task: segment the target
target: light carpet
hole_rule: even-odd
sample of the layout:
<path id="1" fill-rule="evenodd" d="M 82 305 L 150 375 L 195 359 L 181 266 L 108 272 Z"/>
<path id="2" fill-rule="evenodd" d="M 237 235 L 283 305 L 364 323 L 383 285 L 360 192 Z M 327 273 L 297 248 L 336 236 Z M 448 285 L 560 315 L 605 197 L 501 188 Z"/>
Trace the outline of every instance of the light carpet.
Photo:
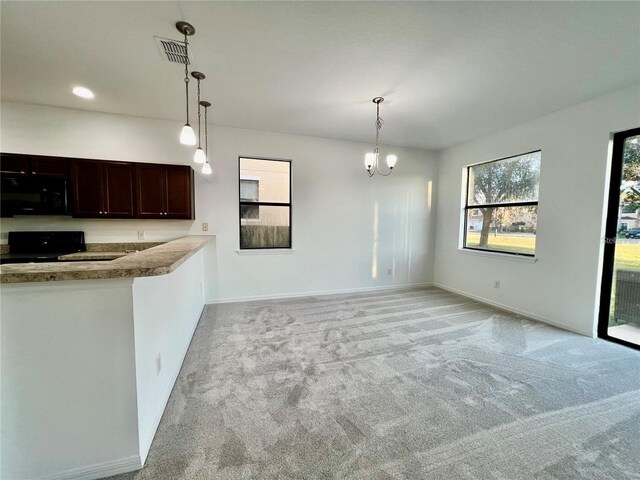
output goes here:
<path id="1" fill-rule="evenodd" d="M 640 479 L 640 352 L 557 329 L 436 288 L 429 288 L 213 305 L 206 306 L 143 469 L 113 479 L 477 479 Z"/>

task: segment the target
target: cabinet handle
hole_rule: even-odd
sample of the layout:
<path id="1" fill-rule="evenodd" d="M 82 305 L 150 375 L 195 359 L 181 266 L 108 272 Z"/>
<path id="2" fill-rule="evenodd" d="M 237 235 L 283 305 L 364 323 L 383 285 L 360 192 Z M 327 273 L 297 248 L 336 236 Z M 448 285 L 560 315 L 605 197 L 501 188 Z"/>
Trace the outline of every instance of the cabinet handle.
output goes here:
<path id="1" fill-rule="evenodd" d="M 103 212 L 101 211 L 99 211 L 99 214 L 103 214 Z"/>
<path id="2" fill-rule="evenodd" d="M 36 175 L 36 172 L 34 171 L 30 172 L 33 174 L 31 175 Z"/>
<path id="3" fill-rule="evenodd" d="M 20 171 L 20 174 L 24 174 L 27 172 L 24 171 Z"/>

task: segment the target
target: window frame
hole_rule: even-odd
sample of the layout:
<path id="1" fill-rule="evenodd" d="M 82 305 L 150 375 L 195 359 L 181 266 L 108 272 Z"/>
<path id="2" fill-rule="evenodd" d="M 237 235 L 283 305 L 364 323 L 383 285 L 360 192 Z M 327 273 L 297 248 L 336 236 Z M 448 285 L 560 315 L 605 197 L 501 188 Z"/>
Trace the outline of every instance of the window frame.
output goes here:
<path id="1" fill-rule="evenodd" d="M 283 250 L 287 249 L 292 250 L 292 213 L 293 209 L 292 204 L 292 197 L 293 193 L 292 182 L 293 175 L 292 168 L 292 159 L 287 159 L 273 158 L 245 155 L 238 156 L 238 198 L 239 202 L 238 217 L 238 241 L 239 251 Z M 289 202 L 254 202 L 241 199 L 241 183 L 243 179 L 241 167 L 241 163 L 242 159 L 281 162 L 289 162 Z M 242 205 L 249 206 L 277 206 L 289 208 L 289 242 L 287 246 L 263 247 L 243 247 L 241 240 L 242 218 Z"/>
<path id="2" fill-rule="evenodd" d="M 502 255 L 510 255 L 520 257 L 536 258 L 536 253 L 531 254 L 525 253 L 512 252 L 487 248 L 471 247 L 467 247 L 468 219 L 468 214 L 469 210 L 485 208 L 515 207 L 538 206 L 539 202 L 539 190 L 538 193 L 538 200 L 534 201 L 478 204 L 469 205 L 469 197 L 470 175 L 471 169 L 478 166 L 507 160 L 539 152 L 541 157 L 542 149 L 538 149 L 509 156 L 473 164 L 465 167 L 466 176 L 463 215 L 464 220 L 463 225 L 462 249 L 467 250 L 481 252 L 487 252 Z M 536 223 L 536 241 L 537 239 L 537 221 Z"/>

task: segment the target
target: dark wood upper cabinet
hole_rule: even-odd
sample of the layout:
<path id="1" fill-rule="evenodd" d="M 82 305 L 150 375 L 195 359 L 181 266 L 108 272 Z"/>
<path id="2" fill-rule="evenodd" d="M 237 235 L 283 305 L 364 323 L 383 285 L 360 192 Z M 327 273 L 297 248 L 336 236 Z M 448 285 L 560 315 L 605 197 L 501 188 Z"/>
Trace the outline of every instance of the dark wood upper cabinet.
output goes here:
<path id="1" fill-rule="evenodd" d="M 135 164 L 136 191 L 136 211 L 138 218 L 164 218 L 166 190 L 166 167 L 162 165 L 152 164 Z"/>
<path id="2" fill-rule="evenodd" d="M 68 162 L 66 158 L 60 157 L 53 157 L 34 155 L 20 154 L 2 153 L 0 159 L 0 173 L 14 176 L 19 175 L 42 176 L 64 178 L 68 178 Z"/>
<path id="3" fill-rule="evenodd" d="M 8 154 L 2 153 L 0 156 L 0 173 L 4 174 L 17 175 L 27 175 L 28 169 L 28 161 L 26 155 L 12 154 Z"/>
<path id="4" fill-rule="evenodd" d="M 70 177 L 72 192 L 72 207 L 74 217 L 101 217 L 103 213 L 103 187 L 101 169 L 101 162 L 88 160 L 75 160 L 71 162 Z"/>
<path id="5" fill-rule="evenodd" d="M 134 218 L 133 172 L 133 167 L 131 163 L 103 162 L 103 194 L 104 216 L 110 218 Z"/>
<path id="6" fill-rule="evenodd" d="M 0 153 L 0 175 L 8 177 L 28 177 L 56 177 L 66 179 L 69 186 L 72 215 L 79 218 L 129 218 L 152 219 L 194 219 L 195 210 L 194 201 L 194 174 L 191 166 L 125 162 L 9 153 Z"/>
<path id="7" fill-rule="evenodd" d="M 73 217 L 98 218 L 134 218 L 133 191 L 133 171 L 132 164 L 123 162 L 114 162 L 76 159 L 71 162 L 71 177 L 73 208 Z"/>
<path id="8" fill-rule="evenodd" d="M 167 177 L 166 196 L 167 200 L 165 214 L 167 218 L 180 219 L 194 219 L 194 190 L 193 186 L 194 180 L 193 169 L 190 167 L 170 165 L 166 167 Z"/>
<path id="9" fill-rule="evenodd" d="M 66 178 L 68 175 L 68 162 L 66 158 L 51 157 L 33 156 L 30 160 L 30 166 L 29 171 L 31 175 Z"/>
<path id="10" fill-rule="evenodd" d="M 136 188 L 136 203 L 137 217 L 142 218 L 175 219 L 194 219 L 194 191 L 193 170 L 188 166 L 147 164 L 135 164 Z"/>

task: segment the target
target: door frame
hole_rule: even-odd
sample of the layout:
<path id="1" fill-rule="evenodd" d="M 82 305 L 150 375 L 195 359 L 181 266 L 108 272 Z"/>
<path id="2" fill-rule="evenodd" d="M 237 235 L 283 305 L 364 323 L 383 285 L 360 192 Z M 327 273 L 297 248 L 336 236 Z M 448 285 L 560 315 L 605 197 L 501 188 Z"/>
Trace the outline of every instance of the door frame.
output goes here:
<path id="1" fill-rule="evenodd" d="M 624 144 L 626 138 L 640 135 L 640 127 L 613 134 L 613 146 L 611 163 L 610 180 L 606 213 L 603 263 L 597 333 L 599 338 L 640 350 L 640 346 L 630 342 L 608 335 L 608 327 L 611 304 L 611 296 L 614 276 L 615 249 L 617 238 L 617 230 L 620 193 L 620 185 L 622 180 Z"/>

